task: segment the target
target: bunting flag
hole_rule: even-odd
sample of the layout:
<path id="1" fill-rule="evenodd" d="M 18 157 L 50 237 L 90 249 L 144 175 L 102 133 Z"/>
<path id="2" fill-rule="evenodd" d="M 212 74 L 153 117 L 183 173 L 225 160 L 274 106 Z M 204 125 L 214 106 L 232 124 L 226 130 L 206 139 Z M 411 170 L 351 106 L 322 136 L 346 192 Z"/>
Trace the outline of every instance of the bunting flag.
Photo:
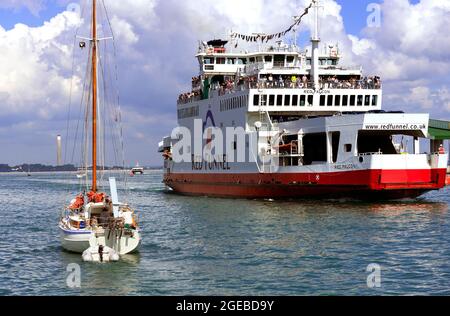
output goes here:
<path id="1" fill-rule="evenodd" d="M 308 15 L 310 10 L 316 2 L 316 0 L 311 0 L 311 3 L 304 11 L 295 22 L 284 31 L 279 33 L 267 35 L 246 35 L 238 33 L 234 33 L 230 36 L 235 39 L 239 39 L 248 42 L 256 42 L 261 41 L 262 43 L 266 42 L 266 43 L 275 38 L 280 38 L 288 33 L 292 31 L 292 29 L 300 24 L 304 16 Z"/>

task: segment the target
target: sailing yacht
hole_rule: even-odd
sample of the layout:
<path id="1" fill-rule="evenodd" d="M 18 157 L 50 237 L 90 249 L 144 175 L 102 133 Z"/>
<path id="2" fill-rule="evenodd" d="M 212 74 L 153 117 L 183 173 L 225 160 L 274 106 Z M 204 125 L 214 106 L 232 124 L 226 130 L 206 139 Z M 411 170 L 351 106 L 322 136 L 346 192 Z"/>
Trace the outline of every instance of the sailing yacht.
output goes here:
<path id="1" fill-rule="evenodd" d="M 128 204 L 120 203 L 117 188 L 116 178 L 109 178 L 110 195 L 101 190 L 99 182 L 99 156 L 105 157 L 104 147 L 98 145 L 105 133 L 104 126 L 99 126 L 102 120 L 98 117 L 100 112 L 99 103 L 99 61 L 100 57 L 99 50 L 99 43 L 97 19 L 97 0 L 92 0 L 92 10 L 91 27 L 92 35 L 90 39 L 90 62 L 88 66 L 90 75 L 88 89 L 91 96 L 86 107 L 86 113 L 90 113 L 90 117 L 86 116 L 86 121 L 92 129 L 89 135 L 86 127 L 86 135 L 90 136 L 84 139 L 84 149 L 92 145 L 91 154 L 89 158 L 85 155 L 86 172 L 82 179 L 87 182 L 88 190 L 82 192 L 71 201 L 70 205 L 65 207 L 59 222 L 62 246 L 65 250 L 76 253 L 83 253 L 84 261 L 95 261 L 97 257 L 105 261 L 116 261 L 118 255 L 124 255 L 136 251 L 141 243 L 140 231 L 136 213 Z M 91 180 L 88 179 L 88 158 L 92 162 Z M 85 43 L 80 44 L 81 49 L 85 47 Z M 109 258 L 103 258 L 109 254 L 113 254 Z"/>

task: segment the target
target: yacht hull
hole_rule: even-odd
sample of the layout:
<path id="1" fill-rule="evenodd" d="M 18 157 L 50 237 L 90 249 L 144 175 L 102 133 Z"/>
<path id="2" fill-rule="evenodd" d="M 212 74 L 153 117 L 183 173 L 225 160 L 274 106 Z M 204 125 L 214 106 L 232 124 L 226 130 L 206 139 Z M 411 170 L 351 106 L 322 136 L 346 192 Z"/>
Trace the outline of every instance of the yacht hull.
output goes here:
<path id="1" fill-rule="evenodd" d="M 91 246 L 89 242 L 92 235 L 92 231 L 79 231 L 63 229 L 64 228 L 60 227 L 60 238 L 62 247 L 67 251 L 81 254 Z"/>
<path id="2" fill-rule="evenodd" d="M 138 251 L 141 242 L 140 231 L 134 231 L 132 236 L 120 236 L 120 233 L 111 232 L 111 234 L 107 231 L 99 237 L 95 236 L 94 232 L 87 230 L 86 231 L 80 230 L 68 230 L 60 227 L 60 236 L 62 247 L 67 251 L 81 254 L 93 245 L 95 246 L 102 244 L 113 249 L 119 253 L 120 256 Z"/>

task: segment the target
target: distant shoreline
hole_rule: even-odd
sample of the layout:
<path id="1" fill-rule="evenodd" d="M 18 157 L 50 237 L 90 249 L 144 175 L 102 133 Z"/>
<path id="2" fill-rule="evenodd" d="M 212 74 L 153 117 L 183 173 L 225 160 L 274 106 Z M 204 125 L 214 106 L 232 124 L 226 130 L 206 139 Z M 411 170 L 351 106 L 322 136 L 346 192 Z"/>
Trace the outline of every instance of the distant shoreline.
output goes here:
<path id="1" fill-rule="evenodd" d="M 20 174 L 21 173 L 59 173 L 61 172 L 72 173 L 80 171 L 79 168 L 73 165 L 56 166 L 52 166 L 40 164 L 24 164 L 20 165 L 12 166 L 5 164 L 0 164 L 0 174 L 16 173 Z M 98 170 L 111 171 L 127 171 L 132 169 L 132 167 L 124 167 L 115 166 L 111 167 L 98 167 Z M 144 167 L 144 170 L 161 170 L 164 168 L 162 167 Z"/>

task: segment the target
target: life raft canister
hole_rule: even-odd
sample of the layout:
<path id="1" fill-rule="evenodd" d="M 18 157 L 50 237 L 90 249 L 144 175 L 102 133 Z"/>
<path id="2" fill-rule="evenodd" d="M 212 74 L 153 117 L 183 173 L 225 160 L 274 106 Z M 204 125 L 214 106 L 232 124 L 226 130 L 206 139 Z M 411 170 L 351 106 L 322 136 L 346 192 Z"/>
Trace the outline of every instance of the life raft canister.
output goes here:
<path id="1" fill-rule="evenodd" d="M 80 194 L 72 201 L 70 206 L 69 207 L 70 210 L 77 210 L 84 206 L 84 196 L 81 194 Z"/>
<path id="2" fill-rule="evenodd" d="M 104 193 L 100 193 L 90 192 L 87 194 L 89 201 L 89 202 L 94 203 L 101 203 L 106 199 L 106 195 Z"/>

